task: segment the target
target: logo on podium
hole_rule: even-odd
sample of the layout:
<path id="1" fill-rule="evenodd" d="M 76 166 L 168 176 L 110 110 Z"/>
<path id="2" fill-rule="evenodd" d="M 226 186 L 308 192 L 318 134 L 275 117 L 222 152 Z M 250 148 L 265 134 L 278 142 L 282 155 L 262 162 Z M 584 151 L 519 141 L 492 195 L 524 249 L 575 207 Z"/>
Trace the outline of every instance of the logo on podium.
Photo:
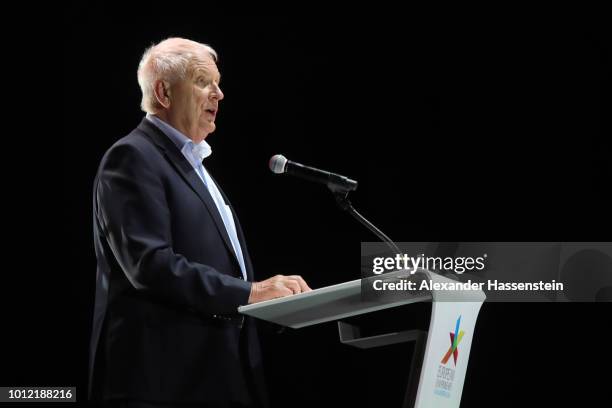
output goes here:
<path id="1" fill-rule="evenodd" d="M 458 347 L 465 333 L 463 330 L 460 330 L 461 320 L 461 315 L 457 318 L 454 332 L 450 332 L 450 345 L 447 351 L 444 355 L 438 368 L 435 385 L 434 394 L 444 397 L 450 398 L 455 376 L 455 369 L 447 366 L 452 355 L 453 357 L 454 367 L 456 367 L 459 354 L 459 350 Z"/>
<path id="2" fill-rule="evenodd" d="M 456 367 L 458 356 L 458 346 L 461 341 L 463 337 L 465 332 L 460 330 L 460 326 L 461 316 L 459 316 L 456 322 L 455 332 L 450 332 L 450 342 L 451 344 L 448 350 L 444 356 L 441 362 L 442 364 L 446 365 L 451 355 L 453 356 L 454 364 Z"/>

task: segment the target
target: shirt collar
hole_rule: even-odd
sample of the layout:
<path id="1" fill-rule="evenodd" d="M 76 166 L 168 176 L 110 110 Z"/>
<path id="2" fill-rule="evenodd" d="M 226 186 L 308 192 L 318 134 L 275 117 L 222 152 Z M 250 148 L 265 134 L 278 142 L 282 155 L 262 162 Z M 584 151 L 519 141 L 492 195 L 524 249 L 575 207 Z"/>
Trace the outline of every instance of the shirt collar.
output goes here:
<path id="1" fill-rule="evenodd" d="M 196 144 L 189 138 L 181 132 L 161 119 L 154 115 L 147 113 L 146 118 L 159 128 L 164 134 L 166 134 L 181 151 L 187 146 L 191 151 L 196 159 L 201 163 L 203 159 L 211 155 L 212 153 L 212 148 L 204 139 L 201 143 Z"/>

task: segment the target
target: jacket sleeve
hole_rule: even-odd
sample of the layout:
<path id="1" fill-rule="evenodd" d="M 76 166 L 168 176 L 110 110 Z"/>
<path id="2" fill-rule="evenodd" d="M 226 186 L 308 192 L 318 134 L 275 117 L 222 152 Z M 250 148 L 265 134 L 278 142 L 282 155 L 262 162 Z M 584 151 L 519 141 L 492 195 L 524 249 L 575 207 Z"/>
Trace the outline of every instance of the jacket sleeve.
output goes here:
<path id="1" fill-rule="evenodd" d="M 167 204 L 162 179 L 151 166 L 145 154 L 133 145 L 123 143 L 112 147 L 102 161 L 94 193 L 96 198 L 96 214 L 113 254 L 128 279 L 135 289 L 154 297 L 207 314 L 229 314 L 236 313 L 237 306 L 247 304 L 252 283 L 221 273 L 210 266 L 190 261 L 180 254 L 173 253 L 169 209 Z"/>

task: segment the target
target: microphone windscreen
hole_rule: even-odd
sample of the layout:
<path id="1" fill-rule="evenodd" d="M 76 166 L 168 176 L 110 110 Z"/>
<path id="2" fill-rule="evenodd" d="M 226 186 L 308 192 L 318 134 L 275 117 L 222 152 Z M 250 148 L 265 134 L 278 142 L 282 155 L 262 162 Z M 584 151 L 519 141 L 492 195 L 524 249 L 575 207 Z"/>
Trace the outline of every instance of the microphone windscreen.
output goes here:
<path id="1" fill-rule="evenodd" d="M 285 172 L 285 168 L 287 161 L 287 160 L 283 155 L 279 154 L 272 156 L 269 162 L 269 167 L 271 171 L 277 174 L 280 174 Z"/>

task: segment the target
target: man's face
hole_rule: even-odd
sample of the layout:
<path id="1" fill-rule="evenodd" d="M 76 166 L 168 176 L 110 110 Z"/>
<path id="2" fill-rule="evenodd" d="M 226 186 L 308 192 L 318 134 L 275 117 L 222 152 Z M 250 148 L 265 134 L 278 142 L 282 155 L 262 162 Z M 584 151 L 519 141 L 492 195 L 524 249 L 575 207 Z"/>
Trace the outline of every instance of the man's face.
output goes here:
<path id="1" fill-rule="evenodd" d="M 186 78 L 171 85 L 171 102 L 168 112 L 169 118 L 174 126 L 192 139 L 195 143 L 199 143 L 215 130 L 215 121 L 219 106 L 219 102 L 224 96 L 219 87 L 220 79 L 220 74 L 212 57 L 207 55 L 201 57 L 191 68 L 191 72 Z"/>

